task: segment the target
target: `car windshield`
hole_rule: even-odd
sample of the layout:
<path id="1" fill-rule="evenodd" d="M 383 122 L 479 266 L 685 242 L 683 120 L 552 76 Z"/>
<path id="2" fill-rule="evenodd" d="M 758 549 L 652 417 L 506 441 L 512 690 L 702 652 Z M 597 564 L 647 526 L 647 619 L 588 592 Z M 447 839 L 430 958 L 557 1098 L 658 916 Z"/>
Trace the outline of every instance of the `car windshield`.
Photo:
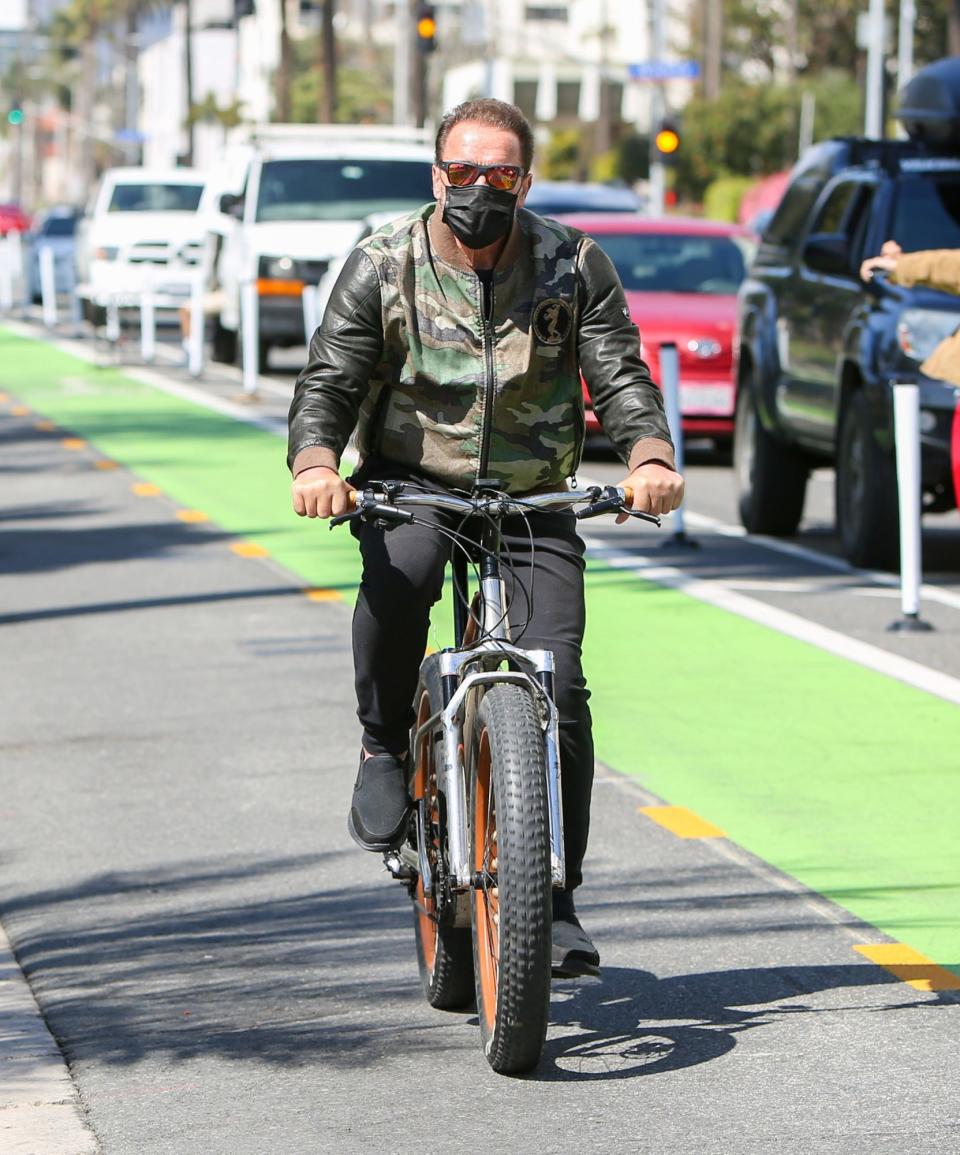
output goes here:
<path id="1" fill-rule="evenodd" d="M 752 257 L 754 245 L 748 237 L 705 236 L 676 234 L 618 233 L 602 233 L 596 234 L 595 239 L 613 261 L 626 291 L 692 293 L 712 295 L 735 294 L 745 274 L 746 267 Z"/>
<path id="2" fill-rule="evenodd" d="M 431 164 L 426 160 L 387 160 L 300 159 L 269 161 L 262 167 L 256 221 L 337 220 L 359 220 L 374 213 L 403 211 L 417 207 L 432 199 Z"/>
<path id="3" fill-rule="evenodd" d="M 203 189 L 203 184 L 151 182 L 147 183 L 125 183 L 114 186 L 107 212 L 194 212 L 198 207 Z"/>
<path id="4" fill-rule="evenodd" d="M 903 179 L 898 184 L 891 235 L 905 251 L 911 252 L 930 249 L 960 248 L 960 173 L 950 173 L 933 180 L 930 176 Z"/>
<path id="5" fill-rule="evenodd" d="M 42 223 L 40 234 L 46 237 L 65 237 L 74 236 L 76 229 L 76 218 L 72 216 L 58 216 L 49 218 Z"/>

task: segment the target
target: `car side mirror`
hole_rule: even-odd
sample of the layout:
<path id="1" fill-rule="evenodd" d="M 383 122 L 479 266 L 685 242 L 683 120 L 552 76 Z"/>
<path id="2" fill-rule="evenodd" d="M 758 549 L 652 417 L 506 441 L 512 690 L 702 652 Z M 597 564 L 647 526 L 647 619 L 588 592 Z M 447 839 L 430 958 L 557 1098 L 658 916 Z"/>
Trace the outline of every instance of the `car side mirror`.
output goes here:
<path id="1" fill-rule="evenodd" d="M 238 219 L 242 218 L 243 212 L 243 198 L 235 194 L 225 193 L 220 196 L 219 201 L 219 208 L 221 213 Z"/>
<path id="2" fill-rule="evenodd" d="M 828 275 L 852 277 L 850 259 L 851 255 L 848 239 L 844 233 L 820 233 L 811 235 L 803 246 L 802 259 L 805 265 L 813 271 Z"/>

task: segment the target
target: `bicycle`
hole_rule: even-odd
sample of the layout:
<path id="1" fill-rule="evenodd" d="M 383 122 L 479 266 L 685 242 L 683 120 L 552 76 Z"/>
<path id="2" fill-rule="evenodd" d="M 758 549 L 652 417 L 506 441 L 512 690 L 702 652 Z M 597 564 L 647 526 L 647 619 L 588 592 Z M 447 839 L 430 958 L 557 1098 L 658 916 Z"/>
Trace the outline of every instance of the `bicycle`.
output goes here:
<path id="1" fill-rule="evenodd" d="M 523 650 L 511 642 L 501 558 L 500 523 L 504 517 L 538 511 L 572 509 L 579 520 L 607 513 L 624 513 L 660 525 L 659 517 L 631 509 L 632 491 L 611 486 L 567 490 L 518 498 L 497 491 L 493 483 L 479 483 L 470 496 L 425 490 L 410 482 L 382 482 L 351 495 L 355 511 L 332 519 L 331 528 L 358 517 L 390 529 L 417 520 L 416 509 L 433 508 L 480 520 L 479 542 L 468 539 L 480 584 L 472 600 L 468 590 L 468 549 L 459 530 L 438 529 L 463 548 L 452 549 L 454 646 L 428 655 L 421 664 L 410 747 L 410 792 L 413 803 L 408 837 L 398 850 L 383 854 L 387 870 L 406 885 L 413 902 L 419 971 L 427 1001 L 435 1008 L 453 1010 L 468 1007 L 475 996 L 484 1052 L 493 1071 L 510 1075 L 529 1070 L 539 1062 L 547 1030 L 551 973 L 552 888 L 563 889 L 565 881 L 557 715 L 553 690 L 553 654 L 545 650 Z"/>

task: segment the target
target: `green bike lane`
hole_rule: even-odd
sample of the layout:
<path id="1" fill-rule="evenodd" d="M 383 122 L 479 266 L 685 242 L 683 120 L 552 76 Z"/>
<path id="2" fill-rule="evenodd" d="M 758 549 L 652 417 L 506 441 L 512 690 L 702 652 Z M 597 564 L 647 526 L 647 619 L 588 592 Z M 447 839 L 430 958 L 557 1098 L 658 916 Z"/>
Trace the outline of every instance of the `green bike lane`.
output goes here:
<path id="1" fill-rule="evenodd" d="M 955 705 L 753 622 L 593 559 L 587 573 L 589 628 L 584 660 L 593 695 L 598 758 L 670 803 L 688 808 L 721 829 L 732 841 L 922 955 L 960 975 L 960 766 L 960 716 Z M 359 577 L 355 546 L 348 534 L 301 521 L 291 512 L 283 443 L 275 434 L 156 389 L 116 369 L 97 368 L 46 344 L 0 329 L 0 385 L 6 407 L 27 406 L 47 427 L 51 454 L 71 453 L 71 437 L 81 439 L 178 503 L 264 551 L 307 587 L 350 600 Z"/>

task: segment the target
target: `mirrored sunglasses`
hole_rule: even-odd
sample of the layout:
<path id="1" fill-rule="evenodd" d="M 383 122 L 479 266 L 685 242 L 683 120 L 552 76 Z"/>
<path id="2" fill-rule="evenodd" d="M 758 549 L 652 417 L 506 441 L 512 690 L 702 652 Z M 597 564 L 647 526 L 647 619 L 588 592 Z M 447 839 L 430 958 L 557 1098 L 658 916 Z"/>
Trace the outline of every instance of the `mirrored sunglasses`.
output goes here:
<path id="1" fill-rule="evenodd" d="M 438 167 L 446 174 L 450 184 L 456 187 L 464 187 L 474 184 L 479 178 L 481 174 L 485 176 L 487 184 L 500 190 L 509 191 L 513 190 L 525 173 L 521 166 L 503 164 L 489 165 L 480 165 L 464 161 L 452 160 L 439 162 Z"/>

